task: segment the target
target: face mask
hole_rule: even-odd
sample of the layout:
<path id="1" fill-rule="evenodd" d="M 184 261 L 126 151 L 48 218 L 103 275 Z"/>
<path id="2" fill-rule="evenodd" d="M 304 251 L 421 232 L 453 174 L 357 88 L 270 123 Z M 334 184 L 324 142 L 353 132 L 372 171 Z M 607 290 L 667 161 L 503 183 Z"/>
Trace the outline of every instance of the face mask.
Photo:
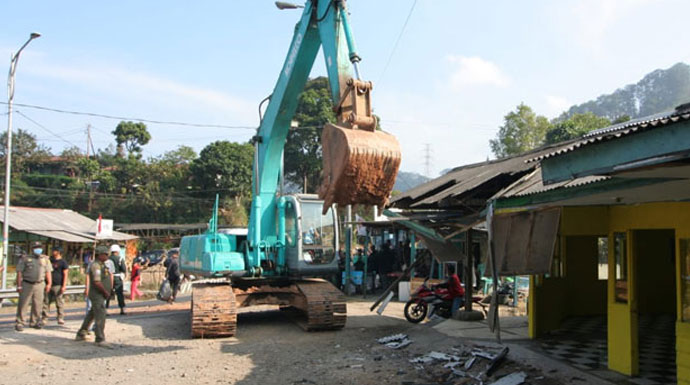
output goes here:
<path id="1" fill-rule="evenodd" d="M 34 254 L 37 255 L 41 255 L 43 250 L 42 248 L 34 248 L 33 251 Z"/>

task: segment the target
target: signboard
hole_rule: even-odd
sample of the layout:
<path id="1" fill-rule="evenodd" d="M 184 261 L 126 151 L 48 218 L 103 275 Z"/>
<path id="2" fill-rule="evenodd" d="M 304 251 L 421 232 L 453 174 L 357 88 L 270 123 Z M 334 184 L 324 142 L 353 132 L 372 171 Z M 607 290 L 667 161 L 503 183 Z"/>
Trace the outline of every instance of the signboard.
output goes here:
<path id="1" fill-rule="evenodd" d="M 97 220 L 97 224 L 96 237 L 99 238 L 107 238 L 112 237 L 113 233 L 113 220 L 103 219 L 100 216 Z"/>

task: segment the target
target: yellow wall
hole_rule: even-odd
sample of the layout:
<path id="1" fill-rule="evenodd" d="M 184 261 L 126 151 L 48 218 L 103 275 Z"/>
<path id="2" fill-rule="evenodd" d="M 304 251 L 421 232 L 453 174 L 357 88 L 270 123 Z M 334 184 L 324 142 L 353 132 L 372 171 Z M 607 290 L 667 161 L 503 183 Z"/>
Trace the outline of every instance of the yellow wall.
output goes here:
<path id="1" fill-rule="evenodd" d="M 592 304 L 572 296 L 577 294 L 571 287 L 578 287 L 599 292 L 600 288 L 591 287 L 586 284 L 570 286 L 568 275 L 574 275 L 583 278 L 596 277 L 596 270 L 590 270 L 589 263 L 596 266 L 596 262 L 589 259 L 587 236 L 609 235 L 610 250 L 609 261 L 613 261 L 611 233 L 616 232 L 628 232 L 628 266 L 632 267 L 628 277 L 630 302 L 626 304 L 616 303 L 613 295 L 614 281 L 611 280 L 605 295 L 607 299 L 608 321 L 609 367 L 625 374 L 636 374 L 638 369 L 637 351 L 638 335 L 637 318 L 638 312 L 674 312 L 680 315 L 681 301 L 680 262 L 678 239 L 690 237 L 690 202 L 671 202 L 621 206 L 563 207 L 559 234 L 566 239 L 566 279 L 531 277 L 529 329 L 532 339 L 544 332 L 555 328 L 569 312 L 585 312 L 603 308 L 600 303 Z M 681 321 L 679 316 L 676 327 L 677 349 L 678 383 L 690 385 L 690 323 Z M 663 258 L 671 251 L 670 243 L 654 248 L 646 247 L 650 244 L 661 245 L 659 239 L 652 239 L 663 235 L 633 231 L 647 229 L 675 229 L 676 253 L 675 257 L 676 287 L 675 309 L 673 309 L 673 297 L 668 295 L 675 280 L 658 278 L 670 274 L 672 260 Z M 614 266 L 610 262 L 609 277 L 614 277 Z M 640 237 L 638 247 L 633 248 L 635 236 Z M 564 307 L 562 302 L 570 302 L 574 308 Z M 596 295 L 582 291 L 581 297 Z M 573 259 L 572 254 L 586 256 Z"/>
<path id="2" fill-rule="evenodd" d="M 678 384 L 690 385 L 690 323 L 686 322 L 677 322 L 676 329 L 677 369 L 677 374 Z"/>
<path id="3" fill-rule="evenodd" d="M 563 237 L 561 241 L 565 273 L 563 277 L 535 277 L 533 287 L 530 288 L 530 304 L 534 305 L 530 310 L 530 315 L 539 315 L 538 319 L 534 317 L 529 317 L 532 324 L 530 334 L 535 337 L 559 328 L 563 320 L 569 316 L 602 315 L 606 313 L 606 281 L 598 281 L 597 264 L 597 235 L 581 236 Z"/>

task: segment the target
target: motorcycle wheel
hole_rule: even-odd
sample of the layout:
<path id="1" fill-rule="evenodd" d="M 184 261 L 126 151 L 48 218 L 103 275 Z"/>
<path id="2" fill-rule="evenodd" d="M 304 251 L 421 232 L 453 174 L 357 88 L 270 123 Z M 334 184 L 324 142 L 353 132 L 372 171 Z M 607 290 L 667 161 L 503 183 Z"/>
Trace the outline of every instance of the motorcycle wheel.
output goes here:
<path id="1" fill-rule="evenodd" d="M 426 302 L 422 302 L 418 303 L 413 301 L 408 301 L 405 306 L 404 311 L 405 318 L 412 323 L 418 323 L 425 319 L 428 309 Z"/>

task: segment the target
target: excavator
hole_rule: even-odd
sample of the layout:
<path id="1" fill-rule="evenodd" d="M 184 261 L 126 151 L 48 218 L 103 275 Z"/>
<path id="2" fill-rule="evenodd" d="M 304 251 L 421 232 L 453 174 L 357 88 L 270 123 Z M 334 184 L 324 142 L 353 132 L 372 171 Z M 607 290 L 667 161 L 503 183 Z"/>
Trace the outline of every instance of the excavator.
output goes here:
<path id="1" fill-rule="evenodd" d="M 234 336 L 237 325 L 237 309 L 241 307 L 268 304 L 288 310 L 306 330 L 336 330 L 344 327 L 347 315 L 345 298 L 337 288 L 322 278 L 338 272 L 337 252 L 339 243 L 338 218 L 335 206 L 356 204 L 384 206 L 392 190 L 401 160 L 399 143 L 395 137 L 378 129 L 371 102 L 372 83 L 360 79 L 359 58 L 349 22 L 349 14 L 344 0 L 306 0 L 301 18 L 297 24 L 286 58 L 253 140 L 255 149 L 252 184 L 252 198 L 248 228 L 243 231 L 219 231 L 215 213 L 205 234 L 183 237 L 180 248 L 180 267 L 183 273 L 201 277 L 193 282 L 191 308 L 191 335 L 197 338 Z M 320 47 L 323 51 L 337 122 L 323 126 L 321 141 L 323 158 L 322 183 L 317 194 L 283 194 L 283 152 L 300 93 L 303 89 Z M 287 3 L 275 2 L 280 9 L 303 7 Z"/>

